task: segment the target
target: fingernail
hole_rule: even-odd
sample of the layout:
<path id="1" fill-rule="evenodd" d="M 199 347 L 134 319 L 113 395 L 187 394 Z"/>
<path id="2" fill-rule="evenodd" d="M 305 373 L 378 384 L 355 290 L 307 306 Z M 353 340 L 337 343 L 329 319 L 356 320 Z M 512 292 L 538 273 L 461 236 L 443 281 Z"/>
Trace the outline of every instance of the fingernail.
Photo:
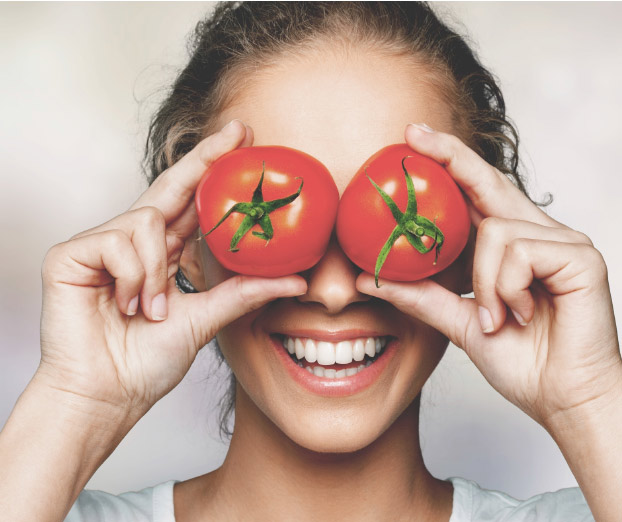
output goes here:
<path id="1" fill-rule="evenodd" d="M 430 127 L 424 123 L 411 123 L 410 125 L 416 128 L 428 133 L 431 133 L 436 132 Z"/>
<path id="2" fill-rule="evenodd" d="M 152 304 L 151 311 L 153 320 L 161 321 L 167 318 L 167 301 L 165 293 L 160 293 L 153 299 Z"/>
<path id="3" fill-rule="evenodd" d="M 512 309 L 511 310 L 517 322 L 522 326 L 526 326 L 527 323 L 521 315 L 516 311 Z"/>
<path id="4" fill-rule="evenodd" d="M 479 317 L 481 326 L 483 333 L 489 333 L 494 330 L 494 326 L 491 314 L 489 310 L 484 307 L 479 306 Z"/>
<path id="5" fill-rule="evenodd" d="M 136 314 L 138 308 L 139 296 L 137 295 L 129 301 L 127 310 L 127 314 L 128 316 L 132 316 Z"/>
<path id="6" fill-rule="evenodd" d="M 225 133 L 230 132 L 233 127 L 234 122 L 238 122 L 241 121 L 237 119 L 233 119 L 222 128 L 220 132 L 223 133 Z"/>

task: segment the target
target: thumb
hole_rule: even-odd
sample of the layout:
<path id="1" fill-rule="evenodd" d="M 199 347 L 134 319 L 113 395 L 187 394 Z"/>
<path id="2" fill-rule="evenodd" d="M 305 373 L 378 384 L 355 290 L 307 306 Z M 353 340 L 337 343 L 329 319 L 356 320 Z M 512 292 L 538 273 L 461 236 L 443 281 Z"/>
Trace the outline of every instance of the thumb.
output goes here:
<path id="1" fill-rule="evenodd" d="M 176 316 L 174 320 L 187 320 L 197 351 L 211 340 L 219 330 L 235 320 L 277 298 L 298 296 L 306 293 L 306 282 L 302 277 L 294 275 L 276 278 L 266 278 L 237 275 L 224 281 L 208 291 L 183 295 L 178 293 L 175 298 L 176 303 L 172 304 L 171 311 Z"/>
<path id="2" fill-rule="evenodd" d="M 483 334 L 479 325 L 477 305 L 474 299 L 463 298 L 448 290 L 431 279 L 426 279 L 413 282 L 398 282 L 379 279 L 380 288 L 376 288 L 373 275 L 366 273 L 361 273 L 357 280 L 357 289 L 361 292 L 387 301 L 404 313 L 433 327 L 447 337 L 454 344 L 463 349 L 474 341 L 481 338 Z"/>

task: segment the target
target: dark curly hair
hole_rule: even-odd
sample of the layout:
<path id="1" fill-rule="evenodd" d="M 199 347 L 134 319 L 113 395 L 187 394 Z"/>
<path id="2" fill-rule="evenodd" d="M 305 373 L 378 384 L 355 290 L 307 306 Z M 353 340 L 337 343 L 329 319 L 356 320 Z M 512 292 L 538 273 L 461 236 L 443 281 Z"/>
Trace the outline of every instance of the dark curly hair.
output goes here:
<path id="1" fill-rule="evenodd" d="M 441 85 L 442 91 L 453 110 L 453 122 L 458 134 L 489 163 L 508 176 L 521 191 L 526 192 L 523 180 L 518 171 L 518 133 L 506 115 L 504 99 L 495 78 L 480 62 L 465 40 L 441 21 L 426 2 L 223 2 L 209 15 L 198 23 L 189 43 L 190 61 L 179 74 L 166 98 L 151 121 L 144 158 L 144 168 L 150 183 L 162 172 L 180 159 L 208 134 L 214 131 L 213 124 L 218 115 L 244 86 L 244 82 L 232 80 L 244 78 L 244 72 L 272 63 L 280 56 L 315 46 L 318 42 L 368 44 L 395 54 L 410 56 L 426 66 Z M 230 388 L 221 403 L 221 435 L 230 436 L 228 421 L 233 410 L 235 395 L 235 377 L 231 375 Z"/>

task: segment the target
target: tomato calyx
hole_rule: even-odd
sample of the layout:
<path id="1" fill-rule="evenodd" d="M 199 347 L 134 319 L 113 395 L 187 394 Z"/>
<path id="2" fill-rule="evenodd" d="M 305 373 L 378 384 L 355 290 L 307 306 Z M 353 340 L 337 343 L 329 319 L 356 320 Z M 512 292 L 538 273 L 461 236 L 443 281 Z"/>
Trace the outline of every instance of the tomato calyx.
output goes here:
<path id="1" fill-rule="evenodd" d="M 275 210 L 291 203 L 300 195 L 304 181 L 302 178 L 297 177 L 294 179 L 300 179 L 300 186 L 296 192 L 286 197 L 270 201 L 264 201 L 262 189 L 265 171 L 265 160 L 262 164 L 262 173 L 258 184 L 253 193 L 251 202 L 239 202 L 234 204 L 224 215 L 215 226 L 203 235 L 203 238 L 215 230 L 220 225 L 234 212 L 245 214 L 245 217 L 233 236 L 230 243 L 229 251 L 234 252 L 239 251 L 238 245 L 241 240 L 255 225 L 259 225 L 263 232 L 253 231 L 253 235 L 265 240 L 267 245 L 274 235 L 273 227 L 269 215 Z"/>
<path id="2" fill-rule="evenodd" d="M 405 161 L 409 156 L 404 156 L 401 161 L 406 180 L 408 197 L 406 211 L 402 212 L 397 205 L 387 193 L 375 183 L 365 171 L 367 177 L 389 208 L 397 224 L 380 251 L 375 264 L 375 284 L 379 289 L 379 273 L 391 250 L 398 238 L 405 236 L 410 245 L 420 253 L 425 254 L 435 249 L 435 258 L 433 264 L 436 264 L 444 241 L 444 236 L 441 230 L 436 226 L 435 222 L 417 213 L 417 204 L 414 184 L 405 166 Z M 421 238 L 425 236 L 431 238 L 434 242 L 427 248 Z"/>

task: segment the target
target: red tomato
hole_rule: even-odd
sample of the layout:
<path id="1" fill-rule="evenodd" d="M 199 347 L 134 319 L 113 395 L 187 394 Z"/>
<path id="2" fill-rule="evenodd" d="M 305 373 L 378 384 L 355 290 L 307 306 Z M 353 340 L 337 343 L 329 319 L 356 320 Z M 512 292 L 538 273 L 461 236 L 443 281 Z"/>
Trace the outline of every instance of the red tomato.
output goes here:
<path id="1" fill-rule="evenodd" d="M 379 275 L 387 279 L 401 281 L 412 281 L 424 278 L 439 272 L 451 264 L 458 256 L 466 244 L 469 235 L 470 221 L 465 201 L 459 188 L 443 167 L 433 160 L 415 152 L 405 144 L 396 144 L 383 148 L 366 161 L 351 181 L 342 195 L 337 218 L 337 234 L 339 242 L 346 255 L 363 270 L 375 274 L 377 283 Z M 412 179 L 410 205 L 408 179 Z"/>
<path id="2" fill-rule="evenodd" d="M 273 277 L 295 273 L 308 269 L 318 262 L 326 250 L 334 224 L 339 198 L 338 191 L 331 175 L 323 164 L 306 153 L 289 148 L 277 146 L 239 148 L 221 157 L 208 168 L 197 188 L 195 200 L 199 223 L 211 252 L 226 269 L 243 274 Z"/>

